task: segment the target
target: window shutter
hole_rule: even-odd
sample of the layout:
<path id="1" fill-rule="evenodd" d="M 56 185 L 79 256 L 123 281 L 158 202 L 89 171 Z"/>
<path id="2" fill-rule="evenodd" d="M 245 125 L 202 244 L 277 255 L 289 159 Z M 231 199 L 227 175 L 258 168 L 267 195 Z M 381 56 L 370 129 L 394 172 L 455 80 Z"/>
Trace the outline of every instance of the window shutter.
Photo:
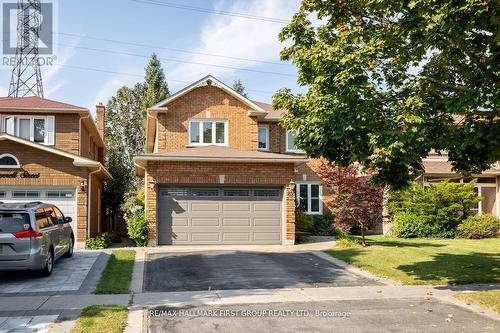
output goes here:
<path id="1" fill-rule="evenodd" d="M 4 118 L 5 131 L 6 133 L 11 135 L 15 135 L 15 123 L 14 119 L 16 119 L 12 116 L 10 116 Z"/>
<path id="2" fill-rule="evenodd" d="M 45 140 L 47 145 L 54 145 L 55 141 L 54 135 L 55 129 L 54 131 L 55 123 L 55 117 L 53 116 L 47 116 L 46 121 L 46 132 L 47 130 L 46 136 L 46 140 Z"/>

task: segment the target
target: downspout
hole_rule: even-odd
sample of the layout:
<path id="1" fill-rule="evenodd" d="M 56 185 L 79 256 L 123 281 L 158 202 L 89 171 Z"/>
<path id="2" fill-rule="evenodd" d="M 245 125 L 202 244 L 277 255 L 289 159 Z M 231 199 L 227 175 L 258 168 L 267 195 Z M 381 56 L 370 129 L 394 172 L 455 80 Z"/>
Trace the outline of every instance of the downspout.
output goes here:
<path id="1" fill-rule="evenodd" d="M 99 166 L 99 169 L 96 170 L 89 173 L 88 177 L 88 186 L 87 201 L 88 199 L 87 206 L 87 224 L 86 233 L 87 239 L 90 238 L 90 222 L 91 214 L 90 216 L 91 206 L 91 193 L 92 175 L 101 171 L 102 171 L 102 166 Z"/>
<path id="2" fill-rule="evenodd" d="M 80 117 L 79 122 L 79 130 L 78 147 L 78 151 L 80 156 L 84 156 L 82 154 L 81 148 L 82 134 L 81 128 L 82 130 L 82 120 L 90 117 L 90 113 L 89 112 L 86 116 L 82 117 Z"/>

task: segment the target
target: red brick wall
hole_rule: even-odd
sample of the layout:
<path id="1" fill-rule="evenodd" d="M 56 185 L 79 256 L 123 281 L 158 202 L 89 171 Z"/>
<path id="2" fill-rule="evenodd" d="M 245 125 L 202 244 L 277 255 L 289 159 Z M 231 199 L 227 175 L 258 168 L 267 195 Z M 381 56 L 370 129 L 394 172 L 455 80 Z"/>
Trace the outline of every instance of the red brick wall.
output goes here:
<path id="1" fill-rule="evenodd" d="M 243 150 L 257 150 L 257 122 L 255 117 L 249 117 L 248 112 L 250 108 L 223 90 L 219 88 L 211 86 L 203 86 L 194 90 L 168 104 L 168 111 L 158 114 L 158 152 L 174 151 L 184 149 L 188 144 L 188 120 L 192 118 L 205 119 L 224 119 L 228 120 L 229 146 Z"/>

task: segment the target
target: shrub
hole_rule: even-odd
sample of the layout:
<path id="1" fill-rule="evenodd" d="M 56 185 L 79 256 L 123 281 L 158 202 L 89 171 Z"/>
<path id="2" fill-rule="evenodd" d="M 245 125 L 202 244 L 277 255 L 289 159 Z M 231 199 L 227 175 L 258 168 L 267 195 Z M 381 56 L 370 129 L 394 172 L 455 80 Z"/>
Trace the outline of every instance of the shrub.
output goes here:
<path id="1" fill-rule="evenodd" d="M 135 242 L 137 246 L 143 247 L 148 245 L 148 232 L 147 223 L 144 212 L 137 212 L 128 219 L 127 224 L 128 236 Z"/>
<path id="2" fill-rule="evenodd" d="M 334 221 L 333 216 L 331 212 L 328 212 L 323 215 L 319 215 L 313 216 L 313 221 L 312 232 L 314 235 L 323 236 L 332 236 L 338 234 L 336 230 L 333 225 Z"/>
<path id="3" fill-rule="evenodd" d="M 393 214 L 394 229 L 392 231 L 395 236 L 408 238 L 409 237 L 439 237 L 448 238 L 455 237 L 457 226 L 469 216 L 474 213 L 470 210 L 482 199 L 473 192 L 474 181 L 467 184 L 451 183 L 446 180 L 426 188 L 415 182 L 405 189 L 400 191 L 394 192 L 391 196 L 389 204 L 389 212 Z"/>
<path id="4" fill-rule="evenodd" d="M 99 234 L 93 238 L 90 238 L 86 239 L 85 244 L 85 248 L 91 250 L 105 249 L 111 245 L 113 236 L 111 233 L 101 233 L 103 234 Z"/>
<path id="5" fill-rule="evenodd" d="M 360 240 L 356 238 L 352 237 L 343 237 L 336 241 L 336 247 L 343 248 L 350 248 L 357 247 L 361 246 Z"/>
<path id="6" fill-rule="evenodd" d="M 313 225 L 314 223 L 314 219 L 312 215 L 308 215 L 306 214 L 302 211 L 297 209 L 295 215 L 295 224 L 297 229 L 303 231 L 312 232 Z"/>
<path id="7" fill-rule="evenodd" d="M 500 229 L 500 220 L 494 216 L 490 215 L 475 215 L 469 217 L 457 227 L 457 231 L 458 237 L 465 238 L 474 239 L 491 238 L 496 237 Z"/>

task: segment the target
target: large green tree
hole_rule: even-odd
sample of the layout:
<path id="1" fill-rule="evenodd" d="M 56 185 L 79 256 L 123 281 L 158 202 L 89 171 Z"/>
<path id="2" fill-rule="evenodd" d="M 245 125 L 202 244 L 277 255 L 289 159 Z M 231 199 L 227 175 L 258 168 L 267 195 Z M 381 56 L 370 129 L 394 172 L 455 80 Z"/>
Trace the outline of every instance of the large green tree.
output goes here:
<path id="1" fill-rule="evenodd" d="M 238 79 L 233 81 L 232 89 L 238 93 L 246 98 L 248 98 L 248 94 L 245 87 L 241 81 L 242 80 Z"/>
<path id="2" fill-rule="evenodd" d="M 280 34 L 280 40 L 289 44 L 281 53 L 282 59 L 292 61 L 298 68 L 298 83 L 308 88 L 306 94 L 294 94 L 288 89 L 281 90 L 274 98 L 275 107 L 289 110 L 283 121 L 285 127 L 300 131 L 296 143 L 312 157 L 324 157 L 342 166 L 358 162 L 374 169 L 376 181 L 400 188 L 412 178 L 423 172 L 422 161 L 431 151 L 447 152 L 454 170 L 465 175 L 471 172 L 481 172 L 500 159 L 500 126 L 494 117 L 499 117 L 500 89 L 500 22 L 498 1 L 492 0 L 475 1 L 457 0 L 303 0 L 300 9 Z"/>

